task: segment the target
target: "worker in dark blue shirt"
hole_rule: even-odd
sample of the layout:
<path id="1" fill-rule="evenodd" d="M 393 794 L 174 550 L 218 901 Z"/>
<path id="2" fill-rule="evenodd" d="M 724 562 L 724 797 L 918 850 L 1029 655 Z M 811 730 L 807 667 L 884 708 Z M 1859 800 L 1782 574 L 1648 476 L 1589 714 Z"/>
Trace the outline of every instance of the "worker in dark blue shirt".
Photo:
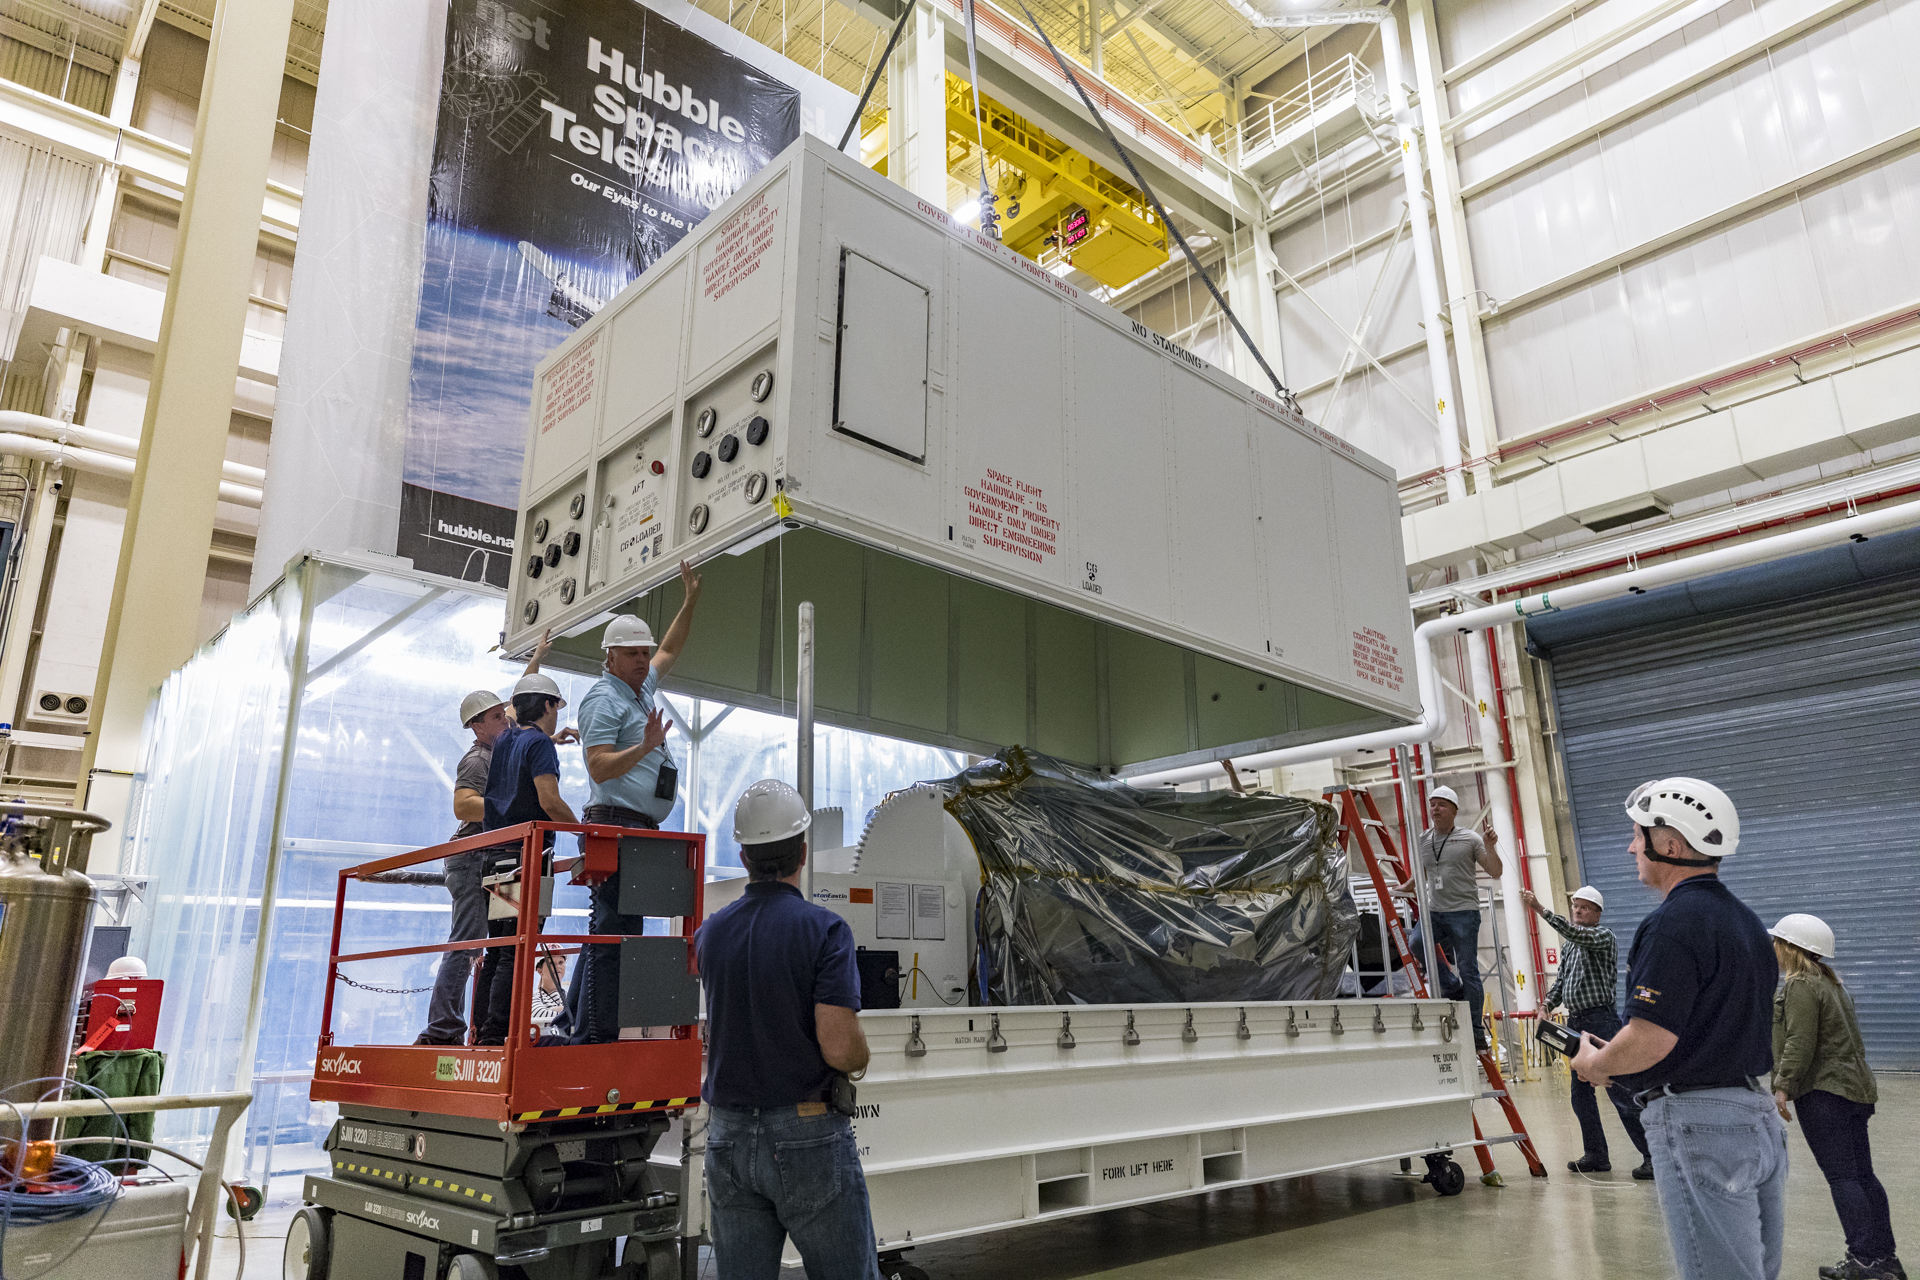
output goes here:
<path id="1" fill-rule="evenodd" d="M 803 901 L 798 885 L 811 815 L 796 791 L 783 782 L 764 780 L 750 785 L 735 805 L 734 828 L 749 879 L 742 897 L 704 922 L 694 940 L 707 1006 L 707 1072 L 702 1096 L 710 1109 L 705 1162 L 712 1236 L 720 1280 L 776 1280 L 785 1241 L 791 1236 L 810 1280 L 880 1280 L 867 1191 L 849 1118 L 850 1084 L 841 1077 L 864 1070 L 870 1053 L 856 1016 L 860 1006 L 854 939 L 846 922 L 831 911 Z"/>
<path id="2" fill-rule="evenodd" d="M 484 796 L 483 832 L 537 821 L 575 823 L 574 813 L 559 791 L 557 743 L 578 740 L 574 729 L 555 733 L 559 711 L 567 705 L 555 680 L 543 674 L 529 674 L 516 683 L 511 700 L 516 724 L 496 738 Z M 515 964 L 513 946 L 487 947 L 479 978 L 477 1045 L 504 1045 L 510 1017 Z M 513 935 L 518 928 L 517 896 L 495 887 L 489 896 L 488 932 L 492 938 Z M 489 875 L 520 867 L 524 847 L 517 843 L 486 850 L 483 871 Z"/>
<path id="3" fill-rule="evenodd" d="M 1627 801 L 1639 880 L 1662 894 L 1663 902 L 1639 925 L 1629 955 L 1627 1026 L 1607 1042 L 1585 1033 L 1572 1069 L 1597 1088 L 1617 1083 L 1635 1093 L 1657 1178 L 1656 1184 L 1680 1273 L 1686 1280 L 1776 1280 L 1782 1264 L 1787 1156 L 1784 1126 L 1759 1078 L 1771 1071 L 1771 1005 L 1778 972 L 1770 938 L 1759 918 L 1718 879 L 1719 864 L 1737 851 L 1740 818 L 1725 792 L 1696 778 L 1674 777 L 1643 784 Z"/>

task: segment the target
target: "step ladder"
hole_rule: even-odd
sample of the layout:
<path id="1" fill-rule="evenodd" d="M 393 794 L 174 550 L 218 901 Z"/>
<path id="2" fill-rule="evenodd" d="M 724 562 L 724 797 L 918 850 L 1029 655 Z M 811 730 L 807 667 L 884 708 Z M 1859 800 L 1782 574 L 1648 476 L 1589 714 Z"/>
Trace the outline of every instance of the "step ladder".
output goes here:
<path id="1" fill-rule="evenodd" d="M 1401 856 L 1370 792 L 1342 785 L 1324 789 L 1322 797 L 1335 806 L 1339 819 L 1339 840 L 1353 866 L 1356 853 L 1365 866 L 1376 893 L 1389 938 L 1409 977 L 1412 994 L 1417 998 L 1429 998 L 1430 991 L 1395 902 L 1373 843 L 1377 837 L 1385 862 L 1411 873 L 1411 861 Z M 1505 1185 L 1492 1160 L 1491 1145 L 1512 1142 L 1527 1161 L 1531 1176 L 1545 1178 L 1548 1172 L 1532 1143 L 1491 1050 L 1476 1053 L 1491 1088 L 1478 1095 L 1478 1100 L 1498 1100 L 1511 1132 L 1489 1139 L 1484 1136 L 1476 1115 L 1473 1119 L 1476 1155 L 1482 1170 L 1481 1181 L 1488 1186 Z"/>

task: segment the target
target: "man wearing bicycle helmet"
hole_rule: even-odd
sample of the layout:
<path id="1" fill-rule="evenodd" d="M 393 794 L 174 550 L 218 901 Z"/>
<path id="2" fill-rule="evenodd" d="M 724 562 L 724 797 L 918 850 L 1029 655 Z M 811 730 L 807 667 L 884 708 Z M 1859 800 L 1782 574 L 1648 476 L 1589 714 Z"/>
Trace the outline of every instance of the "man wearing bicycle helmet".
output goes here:
<path id="1" fill-rule="evenodd" d="M 1719 878 L 1720 865 L 1738 851 L 1739 817 L 1729 796 L 1711 783 L 1681 776 L 1644 783 L 1626 801 L 1638 878 L 1663 898 L 1639 926 L 1630 950 L 1626 1028 L 1606 1042 L 1585 1033 L 1572 1067 L 1594 1086 L 1623 1085 L 1640 1106 L 1668 1232 L 1682 1276 L 1690 1280 L 1775 1280 L 1781 1268 L 1787 1159 L 1784 1127 L 1760 1079 L 1772 1069 L 1771 1004 L 1778 971 L 1769 935 L 1759 919 Z"/>

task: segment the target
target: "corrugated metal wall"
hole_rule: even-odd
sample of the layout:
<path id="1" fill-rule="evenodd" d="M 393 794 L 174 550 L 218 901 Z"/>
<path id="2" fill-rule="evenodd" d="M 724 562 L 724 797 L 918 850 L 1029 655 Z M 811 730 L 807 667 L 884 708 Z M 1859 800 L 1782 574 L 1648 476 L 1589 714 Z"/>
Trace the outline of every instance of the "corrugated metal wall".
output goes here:
<path id="1" fill-rule="evenodd" d="M 1607 895 L 1606 921 L 1621 938 L 1623 960 L 1634 930 L 1658 899 L 1637 882 L 1622 803 L 1634 785 L 1653 777 L 1679 773 L 1712 780 L 1733 795 L 1743 821 L 1740 851 L 1723 869 L 1723 880 L 1769 924 L 1791 911 L 1813 912 L 1833 926 L 1839 941 L 1838 969 L 1856 1000 L 1870 1061 L 1882 1069 L 1920 1069 L 1920 705 L 1920 571 L 1788 601 L 1771 602 L 1560 643 L 1552 649 L 1552 668 L 1580 856 L 1585 877 Z"/>

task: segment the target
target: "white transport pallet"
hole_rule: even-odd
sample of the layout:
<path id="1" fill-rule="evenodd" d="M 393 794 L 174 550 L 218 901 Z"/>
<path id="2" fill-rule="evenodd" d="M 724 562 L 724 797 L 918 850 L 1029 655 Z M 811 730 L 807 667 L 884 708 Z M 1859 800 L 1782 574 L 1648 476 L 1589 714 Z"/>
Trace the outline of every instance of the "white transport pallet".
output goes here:
<path id="1" fill-rule="evenodd" d="M 1459 1025 L 1460 1006 L 1441 1000 L 1392 999 L 1247 1004 L 970 1008 L 862 1012 L 873 1059 L 858 1086 L 856 1132 L 882 1250 L 1373 1162 L 1463 1150 L 1475 1143 L 1471 1106 L 1478 1090 L 1475 1057 Z"/>
<path id="2" fill-rule="evenodd" d="M 1393 718 L 1417 716 L 1397 491 L 1390 468 L 809 136 L 789 148 L 540 364 L 533 400 L 508 613 L 508 650 L 526 650 L 547 626 L 571 635 L 673 578 L 676 563 L 749 548 L 787 527 L 816 529 L 924 566 L 981 582 Z"/>

